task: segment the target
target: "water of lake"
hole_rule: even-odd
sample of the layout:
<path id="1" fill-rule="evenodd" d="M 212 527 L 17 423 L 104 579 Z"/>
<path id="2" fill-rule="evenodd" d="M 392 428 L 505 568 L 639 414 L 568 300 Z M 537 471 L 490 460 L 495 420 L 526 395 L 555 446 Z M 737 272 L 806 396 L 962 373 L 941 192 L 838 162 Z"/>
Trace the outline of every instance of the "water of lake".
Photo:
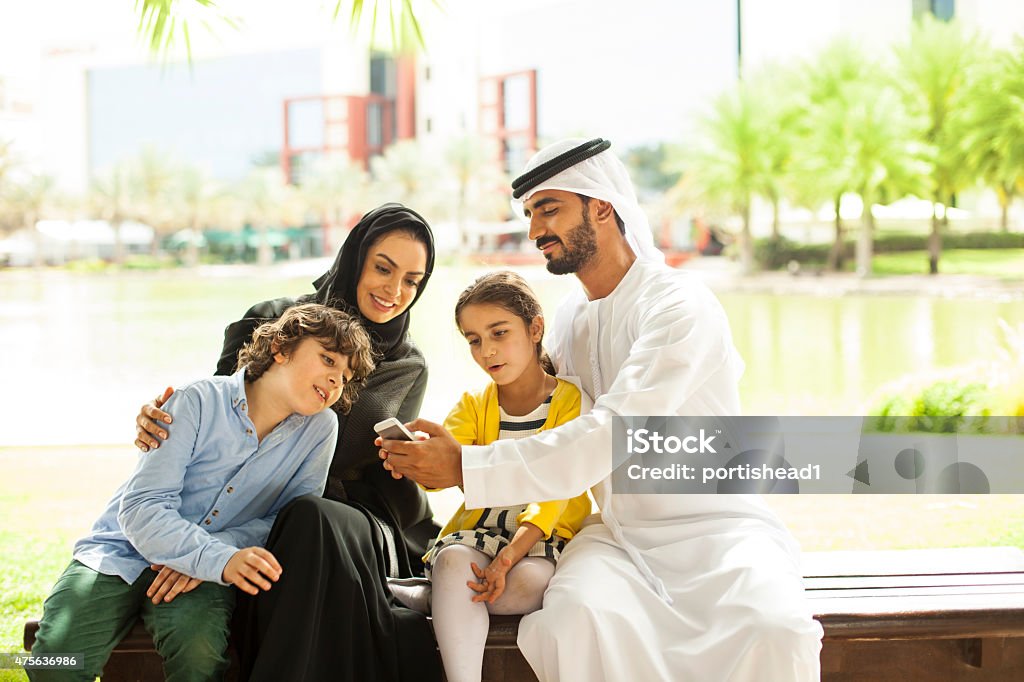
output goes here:
<path id="1" fill-rule="evenodd" d="M 203 268 L 195 271 L 91 275 L 56 272 L 0 272 L 0 445 L 106 444 L 131 442 L 137 408 L 164 388 L 212 373 L 219 353 L 223 329 L 257 300 L 309 292 L 311 280 L 327 267 L 327 261 L 309 261 L 263 270 L 243 266 Z M 730 318 L 735 340 L 748 366 L 741 385 L 745 412 L 752 414 L 860 414 L 879 387 L 904 375 L 975 362 L 989 353 L 999 317 L 1016 324 L 1024 322 L 1024 301 L 893 296 L 852 296 L 834 297 L 728 293 L 720 296 Z M 414 311 L 412 333 L 430 362 L 431 376 L 423 416 L 439 421 L 463 391 L 488 380 L 471 361 L 467 346 L 455 329 L 451 311 L 458 293 L 486 268 L 439 267 Z M 576 280 L 549 275 L 541 268 L 518 268 L 535 287 L 549 315 Z"/>

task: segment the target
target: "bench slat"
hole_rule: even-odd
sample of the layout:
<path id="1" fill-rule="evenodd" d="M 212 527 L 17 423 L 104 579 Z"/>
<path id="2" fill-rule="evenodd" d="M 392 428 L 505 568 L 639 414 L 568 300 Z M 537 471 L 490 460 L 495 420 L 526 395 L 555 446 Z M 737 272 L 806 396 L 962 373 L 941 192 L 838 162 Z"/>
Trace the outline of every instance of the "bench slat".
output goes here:
<path id="1" fill-rule="evenodd" d="M 1024 553 L 1013 547 L 987 547 L 979 548 L 852 551 L 806 552 L 802 555 L 803 576 L 811 578 L 815 577 L 901 575 L 968 574 L 983 574 L 1017 572 L 1024 572 Z"/>
<path id="2" fill-rule="evenodd" d="M 989 595 L 1000 595 L 1009 608 L 1024 609 L 1024 589 L 1019 588 L 1013 592 L 1008 592 L 1000 586 L 936 586 L 932 587 L 904 587 L 890 590 L 873 588 L 821 591 L 806 595 L 812 605 L 828 599 L 856 599 L 871 598 L 894 599 L 913 598 L 925 596 L 957 598 L 983 597 Z"/>
<path id="3" fill-rule="evenodd" d="M 948 575 L 942 574 L 914 576 L 845 576 L 808 578 L 803 581 L 805 590 L 810 591 L 876 588 L 897 589 L 901 587 L 962 586 L 989 586 L 998 585 L 1010 592 L 1014 592 L 1024 588 L 1024 573 L 979 574 L 960 574 Z"/>

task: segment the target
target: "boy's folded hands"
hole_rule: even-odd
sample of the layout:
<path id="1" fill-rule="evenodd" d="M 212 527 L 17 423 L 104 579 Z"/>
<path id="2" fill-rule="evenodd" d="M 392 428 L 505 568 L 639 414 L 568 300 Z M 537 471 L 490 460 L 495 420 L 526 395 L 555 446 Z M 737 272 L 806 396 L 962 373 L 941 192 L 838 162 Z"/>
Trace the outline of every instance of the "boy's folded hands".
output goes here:
<path id="1" fill-rule="evenodd" d="M 166 566 L 152 563 L 151 569 L 159 573 L 153 581 L 147 591 L 147 597 L 151 598 L 153 604 L 158 604 L 162 601 L 169 603 L 179 594 L 190 592 L 204 581 L 188 576 Z"/>
<path id="2" fill-rule="evenodd" d="M 271 588 L 271 581 L 277 582 L 283 569 L 270 551 L 262 547 L 254 546 L 239 550 L 230 558 L 223 571 L 222 577 L 224 581 L 251 595 L 257 595 L 260 589 L 266 591 Z"/>

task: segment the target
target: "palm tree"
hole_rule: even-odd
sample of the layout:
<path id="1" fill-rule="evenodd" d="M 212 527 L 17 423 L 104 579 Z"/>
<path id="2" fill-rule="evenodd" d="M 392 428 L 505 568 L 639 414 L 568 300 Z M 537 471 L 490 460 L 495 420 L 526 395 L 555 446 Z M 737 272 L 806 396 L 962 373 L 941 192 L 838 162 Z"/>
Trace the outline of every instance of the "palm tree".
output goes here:
<path id="1" fill-rule="evenodd" d="M 803 64 L 798 73 L 800 80 L 794 88 L 797 101 L 803 103 L 804 115 L 799 121 L 800 130 L 792 164 L 790 191 L 799 204 L 815 209 L 829 201 L 834 212 L 834 237 L 827 264 L 829 270 L 839 270 L 843 266 L 845 237 L 840 210 L 843 195 L 853 190 L 850 174 L 846 170 L 853 131 L 849 123 L 851 109 L 863 90 L 862 84 L 878 83 L 877 65 L 851 40 L 841 39 L 833 42 L 812 59 Z"/>
<path id="2" fill-rule="evenodd" d="M 921 123 L 906 112 L 897 93 L 893 89 L 873 87 L 866 83 L 858 86 L 859 92 L 850 96 L 854 104 L 847 113 L 846 123 L 849 127 L 847 157 L 840 169 L 840 174 L 851 189 L 859 195 L 863 204 L 861 225 L 856 252 L 857 273 L 862 277 L 870 276 L 872 269 L 874 221 L 872 210 L 875 203 L 888 203 L 923 190 L 922 178 L 926 177 L 929 166 L 930 150 L 919 141 Z"/>
<path id="3" fill-rule="evenodd" d="M 237 17 L 229 16 L 215 0 L 138 0 L 135 4 L 139 19 L 139 33 L 148 40 L 151 52 L 165 54 L 179 39 L 183 41 L 187 56 L 191 59 L 190 28 L 197 22 L 210 30 L 213 22 L 221 23 L 236 30 L 241 22 Z M 369 31 L 372 40 L 376 38 L 379 15 L 387 14 L 387 24 L 390 29 L 391 42 L 396 50 L 406 50 L 425 46 L 418 16 L 421 10 L 414 10 L 414 4 L 424 7 L 428 4 L 427 0 L 385 0 L 372 0 L 369 4 L 371 20 Z M 367 3 L 363 0 L 352 0 L 348 20 L 353 32 L 360 26 Z M 343 8 L 343 0 L 336 0 L 333 10 L 333 19 L 337 19 Z M 440 0 L 430 0 L 429 4 L 441 8 Z"/>
<path id="4" fill-rule="evenodd" d="M 467 252 L 470 246 L 467 219 L 488 220 L 498 219 L 508 213 L 508 204 L 503 190 L 507 185 L 507 179 L 500 169 L 499 163 L 489 147 L 487 141 L 480 137 L 467 135 L 451 139 L 444 150 L 447 171 L 455 185 L 454 204 L 451 208 L 463 253 Z"/>
<path id="5" fill-rule="evenodd" d="M 151 249 L 153 256 L 157 254 L 162 237 L 175 230 L 170 204 L 174 184 L 180 172 L 178 166 L 167 153 L 148 144 L 129 163 L 130 192 L 134 218 L 152 227 L 156 233 Z"/>
<path id="6" fill-rule="evenodd" d="M 989 186 L 995 189 L 1001 208 L 1000 226 L 1004 232 L 1009 230 L 1009 209 L 1016 195 L 1024 190 L 1024 39 L 1018 37 L 1012 50 L 1004 50 L 994 53 L 985 61 L 977 79 L 969 85 L 965 98 L 965 103 L 954 123 L 955 137 L 960 139 L 961 151 L 971 170 Z"/>
<path id="7" fill-rule="evenodd" d="M 202 167 L 187 164 L 179 167 L 170 189 L 168 207 L 175 226 L 184 230 L 186 238 L 185 265 L 195 266 L 199 260 L 199 246 L 202 239 L 202 234 L 207 228 L 218 226 L 222 214 L 219 202 L 225 191 Z"/>
<path id="8" fill-rule="evenodd" d="M 777 240 L 781 237 L 780 208 L 783 197 L 791 192 L 793 181 L 793 165 L 806 114 L 806 99 L 800 90 L 801 74 L 796 70 L 777 65 L 764 69 L 751 80 L 764 111 L 765 138 L 763 144 L 767 163 L 763 175 L 760 179 L 760 192 L 772 205 L 772 238 Z"/>
<path id="9" fill-rule="evenodd" d="M 259 237 L 258 248 L 258 264 L 262 266 L 268 265 L 274 260 L 269 239 L 269 228 L 300 224 L 302 220 L 302 207 L 294 187 L 286 183 L 280 168 L 268 167 L 254 168 L 238 188 L 238 196 L 242 202 L 246 222 L 256 229 Z"/>
<path id="10" fill-rule="evenodd" d="M 331 235 L 330 241 L 340 241 L 335 233 L 339 230 L 349 226 L 351 217 L 362 213 L 369 208 L 366 196 L 368 177 L 365 171 L 346 157 L 318 158 L 303 175 L 300 184 L 300 193 L 303 200 L 309 208 L 316 212 L 316 219 L 323 222 L 326 234 Z M 325 249 L 333 245 L 324 243 Z"/>
<path id="11" fill-rule="evenodd" d="M 434 159 L 425 146 L 413 140 L 402 140 L 391 146 L 382 155 L 371 158 L 371 167 L 372 182 L 371 191 L 379 202 L 388 201 L 397 201 L 414 208 L 423 214 L 431 214 L 435 205 L 441 201 L 436 188 L 436 181 L 440 164 L 439 159 Z"/>
<path id="12" fill-rule="evenodd" d="M 43 256 L 41 235 L 36 227 L 37 222 L 45 217 L 46 213 L 52 210 L 55 200 L 55 181 L 51 176 L 39 173 L 33 173 L 21 179 L 8 183 L 4 189 L 4 202 L 7 212 L 29 232 L 35 242 L 34 246 L 33 267 L 43 266 Z"/>
<path id="13" fill-rule="evenodd" d="M 5 178 L 10 171 L 17 166 L 16 159 L 13 150 L 13 140 L 0 140 L 0 192 L 2 194 Z"/>
<path id="14" fill-rule="evenodd" d="M 711 113 L 698 122 L 703 144 L 690 155 L 687 167 L 709 201 L 726 204 L 741 215 L 740 258 L 742 272 L 747 275 L 755 269 L 754 252 L 751 231 L 751 207 L 755 195 L 762 190 L 771 172 L 771 154 L 768 150 L 771 136 L 770 121 L 758 92 L 747 81 L 741 81 L 734 89 L 722 94 L 714 101 Z"/>
<path id="15" fill-rule="evenodd" d="M 929 272 L 937 275 L 941 249 L 941 223 L 936 207 L 942 205 L 945 222 L 945 209 L 956 192 L 971 180 L 961 146 L 953 133 L 954 114 L 964 103 L 965 86 L 978 62 L 977 56 L 982 50 L 982 43 L 975 35 L 966 34 L 956 22 L 941 22 L 928 14 L 912 28 L 909 41 L 895 49 L 897 61 L 894 83 L 903 93 L 907 107 L 927 120 L 922 140 L 933 148 L 930 175 L 930 194 L 933 202 L 932 227 L 928 242 Z"/>
<path id="16" fill-rule="evenodd" d="M 122 238 L 122 224 L 134 214 L 132 203 L 131 182 L 130 178 L 131 170 L 128 162 L 121 161 L 94 175 L 91 180 L 86 201 L 92 213 L 110 224 L 114 235 L 114 264 L 121 265 L 124 261 L 124 248 Z"/>

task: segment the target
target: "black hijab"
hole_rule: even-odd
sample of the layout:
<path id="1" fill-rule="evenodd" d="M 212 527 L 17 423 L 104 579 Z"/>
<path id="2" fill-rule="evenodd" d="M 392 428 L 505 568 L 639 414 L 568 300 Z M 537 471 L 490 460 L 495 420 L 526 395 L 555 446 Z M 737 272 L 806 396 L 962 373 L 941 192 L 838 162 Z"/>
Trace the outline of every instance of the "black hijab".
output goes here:
<path id="1" fill-rule="evenodd" d="M 304 299 L 344 310 L 357 315 L 370 334 L 374 350 L 378 357 L 389 360 L 392 352 L 398 348 L 405 338 L 410 324 L 409 312 L 424 290 L 434 265 L 434 239 L 428 223 L 416 212 L 398 203 L 387 203 L 365 214 L 352 230 L 342 246 L 332 267 L 313 283 L 317 291 Z M 362 274 L 369 247 L 392 231 L 413 232 L 426 247 L 427 253 L 426 267 L 412 302 L 406 310 L 389 321 L 381 324 L 370 321 L 359 311 L 356 293 L 358 281 Z"/>

